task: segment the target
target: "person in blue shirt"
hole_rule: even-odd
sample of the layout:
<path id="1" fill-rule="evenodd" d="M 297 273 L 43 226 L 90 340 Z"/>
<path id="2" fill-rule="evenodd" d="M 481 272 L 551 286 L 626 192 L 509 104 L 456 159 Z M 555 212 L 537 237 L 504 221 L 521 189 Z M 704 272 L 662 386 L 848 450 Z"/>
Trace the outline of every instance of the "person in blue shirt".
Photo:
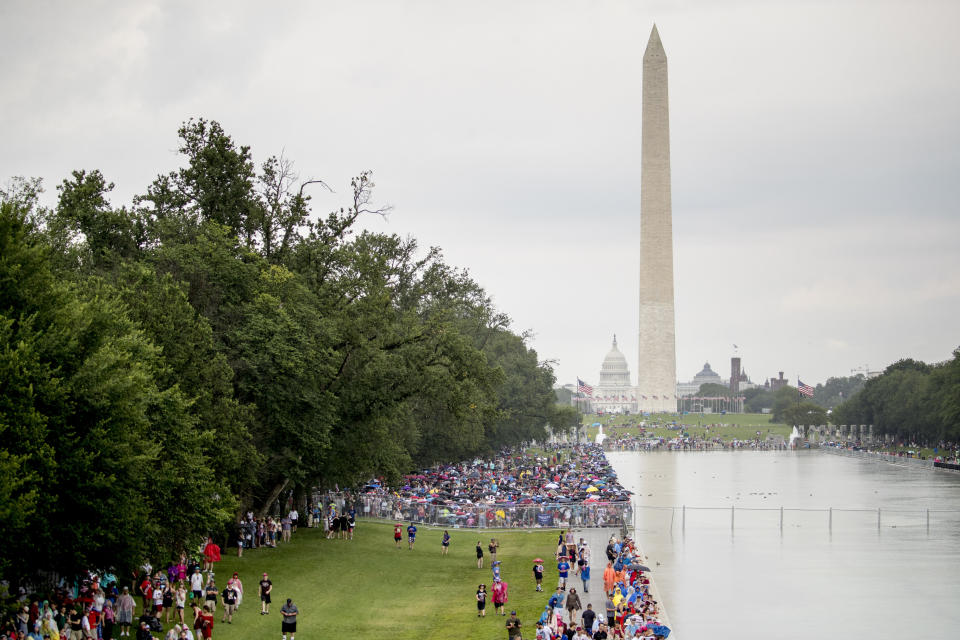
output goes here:
<path id="1" fill-rule="evenodd" d="M 412 550 L 414 546 L 417 528 L 412 521 L 411 524 L 407 527 L 408 541 L 408 549 Z"/>
<path id="2" fill-rule="evenodd" d="M 443 534 L 442 541 L 442 546 L 441 555 L 447 556 L 448 554 L 451 536 L 446 529 Z"/>
<path id="3" fill-rule="evenodd" d="M 563 610 L 563 604 L 565 597 L 560 588 L 558 586 L 556 592 L 552 595 L 548 601 L 548 606 L 553 608 L 554 615 L 556 620 L 562 620 Z M 555 626 L 554 622 L 551 626 Z"/>
<path id="4" fill-rule="evenodd" d="M 558 588 L 564 591 L 566 590 L 566 584 L 570 565 L 567 561 L 567 556 L 560 556 L 557 567 L 559 576 L 558 584 Z"/>

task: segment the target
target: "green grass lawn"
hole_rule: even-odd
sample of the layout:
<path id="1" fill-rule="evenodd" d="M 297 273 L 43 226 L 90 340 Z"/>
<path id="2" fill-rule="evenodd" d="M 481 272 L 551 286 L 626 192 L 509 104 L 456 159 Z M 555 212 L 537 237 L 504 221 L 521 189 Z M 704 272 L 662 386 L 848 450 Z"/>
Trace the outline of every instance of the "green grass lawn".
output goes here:
<path id="1" fill-rule="evenodd" d="M 244 583 L 245 597 L 232 625 L 219 623 L 222 609 L 217 610 L 214 640 L 245 640 L 280 639 L 280 607 L 289 596 L 300 609 L 297 637 L 304 640 L 324 638 L 377 639 L 485 639 L 506 637 L 503 617 L 495 616 L 489 598 L 486 619 L 479 620 L 476 615 L 475 594 L 478 584 L 485 583 L 489 590 L 492 580 L 487 553 L 483 570 L 476 568 L 475 544 L 481 538 L 485 550 L 490 537 L 497 537 L 501 544 L 502 577 L 510 584 L 507 612 L 515 608 L 526 630 L 525 637 L 533 637 L 536 622 L 556 581 L 556 570 L 545 562 L 545 593 L 535 593 L 531 570 L 533 557 L 552 560 L 558 531 L 552 530 L 482 532 L 450 529 L 452 540 L 448 557 L 440 556 L 442 529 L 419 528 L 415 550 L 395 549 L 391 524 L 359 521 L 354 541 L 324 539 L 321 530 L 300 528 L 291 542 L 274 549 L 248 550 L 238 559 L 233 548 L 215 568 L 218 588 L 222 589 L 227 578 L 238 570 Z M 258 580 L 265 570 L 274 584 L 271 614 L 259 616 Z"/>
<path id="2" fill-rule="evenodd" d="M 684 426 L 684 432 L 696 437 L 720 437 L 727 441 L 734 439 L 755 439 L 757 430 L 761 432 L 761 439 L 771 434 L 789 437 L 792 428 L 782 424 L 773 424 L 769 422 L 769 416 L 760 414 L 705 414 L 690 414 L 680 417 L 656 416 L 647 422 L 646 433 L 659 437 L 672 438 L 679 435 L 681 431 L 660 427 L 650 427 L 650 423 L 665 423 L 675 419 Z M 595 417 L 587 416 L 587 436 L 592 442 L 599 428 L 592 426 L 594 422 L 601 422 L 607 435 L 640 435 L 638 416 L 614 416 L 608 421 L 606 416 L 596 419 L 590 419 Z"/>

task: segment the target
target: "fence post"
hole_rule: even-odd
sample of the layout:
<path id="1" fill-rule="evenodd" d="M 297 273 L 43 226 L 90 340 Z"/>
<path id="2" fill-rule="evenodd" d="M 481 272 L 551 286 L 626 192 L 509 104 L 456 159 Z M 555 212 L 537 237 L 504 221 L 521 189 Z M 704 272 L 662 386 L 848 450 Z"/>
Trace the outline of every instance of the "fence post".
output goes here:
<path id="1" fill-rule="evenodd" d="M 881 526 L 881 509 L 882 508 L 878 507 L 877 512 L 877 525 L 878 531 L 880 530 Z"/>
<path id="2" fill-rule="evenodd" d="M 829 531 L 832 531 L 832 507 L 830 507 L 829 510 L 829 518 L 828 527 Z"/>
<path id="3" fill-rule="evenodd" d="M 780 510 L 779 528 L 782 533 L 783 530 L 783 508 L 781 505 Z"/>
<path id="4" fill-rule="evenodd" d="M 735 530 L 734 529 L 734 522 L 735 506 L 731 504 L 731 531 Z"/>

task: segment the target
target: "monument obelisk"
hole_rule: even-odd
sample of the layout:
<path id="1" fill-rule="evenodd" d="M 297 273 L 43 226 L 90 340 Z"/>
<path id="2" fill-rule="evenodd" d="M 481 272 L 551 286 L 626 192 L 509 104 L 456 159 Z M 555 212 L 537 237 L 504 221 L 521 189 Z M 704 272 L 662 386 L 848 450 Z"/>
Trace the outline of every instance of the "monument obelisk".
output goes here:
<path id="1" fill-rule="evenodd" d="M 641 198 L 641 236 L 640 240 L 638 408 L 645 411 L 676 411 L 676 396 L 675 315 L 674 308 L 671 188 L 668 99 L 667 59 L 657 29 L 654 24 L 643 59 L 642 99 Z"/>

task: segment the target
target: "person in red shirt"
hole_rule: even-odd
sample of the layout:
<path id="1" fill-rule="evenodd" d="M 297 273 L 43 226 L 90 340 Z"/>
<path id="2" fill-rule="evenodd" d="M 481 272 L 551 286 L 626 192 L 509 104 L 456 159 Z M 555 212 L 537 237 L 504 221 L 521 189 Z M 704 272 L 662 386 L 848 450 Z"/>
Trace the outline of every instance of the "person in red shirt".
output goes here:
<path id="1" fill-rule="evenodd" d="M 140 585 L 139 589 L 143 599 L 143 610 L 146 614 L 151 611 L 153 607 L 152 594 L 153 596 L 153 584 L 149 575 L 146 575 Z"/>
<path id="2" fill-rule="evenodd" d="M 204 606 L 200 614 L 200 628 L 203 640 L 211 640 L 214 624 L 214 618 L 213 614 L 208 606 L 204 605 Z"/>
<path id="3" fill-rule="evenodd" d="M 402 523 L 396 523 L 394 529 L 394 538 L 397 550 L 399 549 L 402 536 Z"/>
<path id="4" fill-rule="evenodd" d="M 221 548 L 213 542 L 212 537 L 208 537 L 208 540 L 203 552 L 204 558 L 204 571 L 213 571 L 213 564 L 221 560 Z"/>

